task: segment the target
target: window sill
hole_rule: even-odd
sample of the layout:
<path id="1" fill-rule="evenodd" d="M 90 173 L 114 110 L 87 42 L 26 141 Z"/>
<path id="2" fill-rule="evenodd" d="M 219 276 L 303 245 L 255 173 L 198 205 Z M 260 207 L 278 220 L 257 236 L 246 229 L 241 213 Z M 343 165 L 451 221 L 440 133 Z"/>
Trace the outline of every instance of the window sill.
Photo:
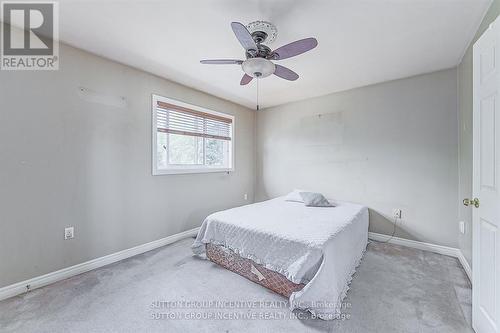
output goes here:
<path id="1" fill-rule="evenodd" d="M 234 168 L 210 169 L 209 168 L 203 169 L 184 169 L 180 168 L 178 169 L 171 169 L 153 170 L 153 176 L 169 175 L 178 174 L 194 174 L 215 173 L 227 173 L 234 172 Z"/>

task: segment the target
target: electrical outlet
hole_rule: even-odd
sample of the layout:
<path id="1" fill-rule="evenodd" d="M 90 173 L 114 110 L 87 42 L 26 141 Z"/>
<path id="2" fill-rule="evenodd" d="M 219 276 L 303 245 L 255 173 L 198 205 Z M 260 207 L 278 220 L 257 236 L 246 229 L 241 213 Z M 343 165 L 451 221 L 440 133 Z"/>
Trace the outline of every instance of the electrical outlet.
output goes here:
<path id="1" fill-rule="evenodd" d="M 64 239 L 66 240 L 73 239 L 74 237 L 74 227 L 67 227 L 69 228 L 65 228 L 64 233 Z"/>
<path id="2" fill-rule="evenodd" d="M 393 210 L 393 217 L 397 219 L 401 219 L 402 217 L 402 211 L 401 209 L 397 209 L 397 208 Z"/>
<path id="3" fill-rule="evenodd" d="M 460 221 L 459 224 L 459 230 L 461 234 L 465 234 L 465 223 L 464 221 Z"/>
<path id="4" fill-rule="evenodd" d="M 244 200 L 248 200 L 248 195 L 246 192 L 244 195 Z"/>

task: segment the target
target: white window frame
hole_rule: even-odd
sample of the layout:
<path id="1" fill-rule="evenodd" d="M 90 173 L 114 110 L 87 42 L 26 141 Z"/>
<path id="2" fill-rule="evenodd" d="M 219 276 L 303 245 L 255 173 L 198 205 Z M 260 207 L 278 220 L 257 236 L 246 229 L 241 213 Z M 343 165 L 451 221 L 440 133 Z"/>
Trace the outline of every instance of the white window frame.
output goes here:
<path id="1" fill-rule="evenodd" d="M 234 136 L 235 130 L 235 117 L 228 114 L 219 112 L 177 100 L 154 94 L 152 94 L 152 155 L 152 175 L 190 174 L 199 173 L 234 172 L 235 148 L 235 140 Z M 231 133 L 230 168 L 215 168 L 202 165 L 179 165 L 173 168 L 163 169 L 158 169 L 157 160 L 157 103 L 158 101 L 167 103 L 214 115 L 230 118 L 232 120 Z M 203 146 L 203 151 L 206 149 Z"/>

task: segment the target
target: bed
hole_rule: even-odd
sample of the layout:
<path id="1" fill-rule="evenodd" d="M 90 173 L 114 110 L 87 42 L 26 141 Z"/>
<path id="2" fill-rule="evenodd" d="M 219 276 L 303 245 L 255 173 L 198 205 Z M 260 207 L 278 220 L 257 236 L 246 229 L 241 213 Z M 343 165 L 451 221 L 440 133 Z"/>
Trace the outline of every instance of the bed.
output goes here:
<path id="1" fill-rule="evenodd" d="M 207 217 L 201 227 L 192 248 L 195 255 L 204 256 L 218 264 L 250 279 L 289 298 L 290 310 L 299 309 L 305 310 L 322 319 L 335 319 L 340 315 L 343 301 L 356 268 L 359 264 L 365 251 L 368 239 L 368 211 L 366 207 L 354 203 L 332 201 L 336 207 L 307 207 L 303 203 L 286 201 L 284 196 L 270 200 L 214 213 Z"/>

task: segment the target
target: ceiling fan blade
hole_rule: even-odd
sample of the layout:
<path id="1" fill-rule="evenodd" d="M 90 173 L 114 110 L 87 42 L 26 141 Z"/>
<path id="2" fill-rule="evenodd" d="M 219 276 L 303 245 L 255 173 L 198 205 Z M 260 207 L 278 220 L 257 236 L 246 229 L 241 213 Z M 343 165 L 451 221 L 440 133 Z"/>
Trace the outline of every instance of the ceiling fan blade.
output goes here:
<path id="1" fill-rule="evenodd" d="M 283 66 L 275 64 L 276 68 L 274 74 L 275 75 L 282 78 L 290 81 L 294 81 L 298 79 L 299 77 L 299 75 L 293 71 Z"/>
<path id="2" fill-rule="evenodd" d="M 303 53 L 315 48 L 319 44 L 315 38 L 306 38 L 288 44 L 281 47 L 273 51 L 273 55 L 275 60 L 280 60 L 289 58 Z"/>
<path id="3" fill-rule="evenodd" d="M 257 46 L 251 35 L 244 25 L 242 23 L 236 22 L 232 22 L 231 25 L 233 31 L 241 45 L 248 51 L 257 51 Z"/>
<path id="4" fill-rule="evenodd" d="M 240 82 L 240 85 L 245 85 L 249 83 L 249 82 L 254 78 L 246 74 L 244 74 Z"/>
<path id="5" fill-rule="evenodd" d="M 215 59 L 211 60 L 201 60 L 200 63 L 205 64 L 242 64 L 243 62 L 242 60 L 228 59 Z"/>

